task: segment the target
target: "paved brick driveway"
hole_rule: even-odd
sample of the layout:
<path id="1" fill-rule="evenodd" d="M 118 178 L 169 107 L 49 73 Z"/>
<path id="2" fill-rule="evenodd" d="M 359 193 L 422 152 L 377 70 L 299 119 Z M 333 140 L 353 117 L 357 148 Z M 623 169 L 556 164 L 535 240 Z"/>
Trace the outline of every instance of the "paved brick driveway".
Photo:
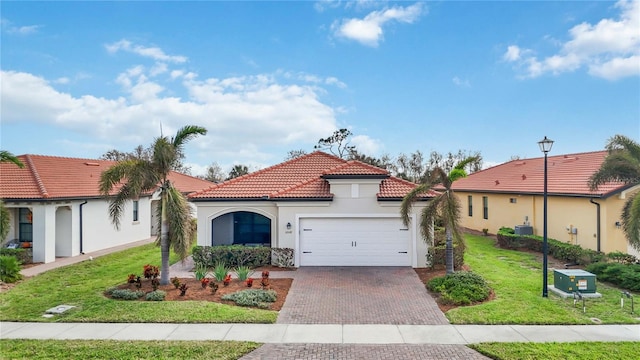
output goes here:
<path id="1" fill-rule="evenodd" d="M 280 312 L 277 322 L 285 324 L 392 324 L 397 325 L 448 324 L 448 321 L 417 276 L 413 269 L 406 267 L 301 267 L 296 271 L 295 278 L 284 305 Z"/>
<path id="2" fill-rule="evenodd" d="M 462 345 L 362 345 L 340 344 L 267 344 L 239 359 L 242 360 L 255 360 L 259 359 L 280 360 L 305 359 L 340 360 L 352 360 L 356 359 L 369 360 L 402 360 L 425 359 L 462 360 L 490 359 Z"/>

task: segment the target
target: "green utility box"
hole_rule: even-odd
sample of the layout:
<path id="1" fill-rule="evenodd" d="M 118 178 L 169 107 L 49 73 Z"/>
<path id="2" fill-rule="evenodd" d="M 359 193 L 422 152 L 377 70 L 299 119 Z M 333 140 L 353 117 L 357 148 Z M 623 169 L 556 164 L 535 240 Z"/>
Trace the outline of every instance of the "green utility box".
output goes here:
<path id="1" fill-rule="evenodd" d="M 573 293 L 577 291 L 584 293 L 596 293 L 596 275 L 583 270 L 571 269 L 567 269 L 565 270 L 554 270 L 554 287 L 567 293 Z"/>

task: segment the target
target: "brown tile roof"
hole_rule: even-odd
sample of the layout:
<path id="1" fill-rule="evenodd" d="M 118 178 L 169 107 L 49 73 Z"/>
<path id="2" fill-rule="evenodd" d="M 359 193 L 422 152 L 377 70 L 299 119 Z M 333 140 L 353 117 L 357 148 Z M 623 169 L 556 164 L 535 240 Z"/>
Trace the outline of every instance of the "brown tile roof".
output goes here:
<path id="1" fill-rule="evenodd" d="M 99 181 L 101 173 L 116 162 L 104 160 L 86 159 L 36 155 L 22 155 L 17 157 L 25 164 L 24 168 L 20 168 L 12 163 L 0 163 L 0 198 L 9 199 L 32 199 L 91 198 L 100 197 L 99 188 Z M 212 183 L 204 180 L 178 173 L 172 172 L 169 178 L 179 190 L 185 193 L 194 192 L 209 187 Z"/>
<path id="2" fill-rule="evenodd" d="M 515 160 L 474 173 L 465 178 L 460 179 L 454 182 L 452 188 L 457 191 L 484 192 L 513 193 L 542 194 L 544 186 L 544 157 Z M 606 197 L 628 187 L 621 182 L 613 182 L 602 185 L 595 191 L 591 191 L 588 186 L 588 178 L 599 169 L 604 159 L 608 155 L 607 151 L 598 151 L 564 155 L 548 156 L 548 194 L 554 195 Z"/>
<path id="3" fill-rule="evenodd" d="M 383 178 L 378 197 L 390 199 L 401 198 L 416 185 L 390 176 L 388 171 L 357 161 L 347 161 L 320 151 L 312 153 L 221 183 L 189 196 L 192 200 L 215 200 L 288 199 L 314 199 L 329 200 L 333 198 L 326 178 L 347 177 L 366 177 Z"/>

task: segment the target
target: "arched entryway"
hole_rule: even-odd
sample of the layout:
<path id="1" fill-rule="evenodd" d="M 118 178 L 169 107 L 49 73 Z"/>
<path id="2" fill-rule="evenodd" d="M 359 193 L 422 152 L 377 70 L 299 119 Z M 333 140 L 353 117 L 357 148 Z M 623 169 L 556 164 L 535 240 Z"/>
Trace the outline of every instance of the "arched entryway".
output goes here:
<path id="1" fill-rule="evenodd" d="M 265 216 L 257 213 L 245 211 L 237 211 L 219 216 L 212 220 L 211 246 L 222 245 L 235 245 L 258 246 L 271 246 L 271 220 Z"/>

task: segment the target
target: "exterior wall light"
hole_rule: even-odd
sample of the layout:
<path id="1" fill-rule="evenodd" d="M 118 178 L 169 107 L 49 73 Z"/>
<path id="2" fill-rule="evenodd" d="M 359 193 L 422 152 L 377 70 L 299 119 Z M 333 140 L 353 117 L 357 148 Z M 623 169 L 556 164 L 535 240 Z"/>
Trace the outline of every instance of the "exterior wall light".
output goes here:
<path id="1" fill-rule="evenodd" d="M 290 222 L 289 221 L 286 225 L 286 229 L 289 230 L 291 230 L 292 226 Z"/>

